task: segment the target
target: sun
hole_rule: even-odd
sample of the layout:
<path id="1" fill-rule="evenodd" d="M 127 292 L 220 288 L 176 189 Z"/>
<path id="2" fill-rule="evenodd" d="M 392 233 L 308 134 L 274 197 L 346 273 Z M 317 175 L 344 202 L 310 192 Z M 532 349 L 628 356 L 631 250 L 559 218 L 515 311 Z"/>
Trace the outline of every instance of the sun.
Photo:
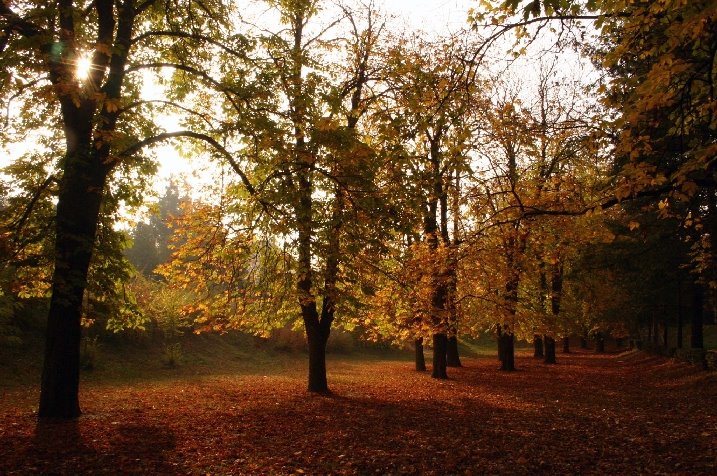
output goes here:
<path id="1" fill-rule="evenodd" d="M 91 58 L 87 55 L 81 57 L 77 60 L 76 67 L 76 77 L 81 81 L 87 79 L 92 66 Z"/>

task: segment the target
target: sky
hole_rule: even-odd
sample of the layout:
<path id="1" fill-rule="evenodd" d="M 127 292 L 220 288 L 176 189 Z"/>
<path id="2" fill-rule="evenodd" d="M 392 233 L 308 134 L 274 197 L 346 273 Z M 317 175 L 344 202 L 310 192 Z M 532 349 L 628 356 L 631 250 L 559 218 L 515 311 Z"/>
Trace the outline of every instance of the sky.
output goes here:
<path id="1" fill-rule="evenodd" d="M 469 9 L 478 5 L 478 0 L 376 0 L 378 4 L 383 6 L 387 13 L 395 15 L 394 21 L 398 28 L 404 27 L 439 34 L 455 32 L 467 26 L 467 18 Z M 162 182 L 172 175 L 180 173 L 187 174 L 196 169 L 198 164 L 179 158 L 171 146 L 163 147 L 158 155 L 168 157 L 168 159 L 160 162 L 159 178 Z M 200 176 L 207 175 L 198 171 L 194 180 L 202 181 Z"/>
<path id="2" fill-rule="evenodd" d="M 444 32 L 452 32 L 466 26 L 467 13 L 469 9 L 478 5 L 478 0 L 383 0 L 384 8 L 388 11 L 392 12 L 411 25 L 427 31 Z"/>
<path id="3" fill-rule="evenodd" d="M 438 34 L 455 32 L 465 27 L 468 10 L 478 4 L 478 0 L 376 0 L 387 12 L 395 16 L 393 21 L 398 29 L 404 28 Z M 164 182 L 170 175 L 180 173 L 187 173 L 198 166 L 179 157 L 176 151 L 170 146 L 160 148 L 157 156 L 166 158 L 160 161 L 159 183 Z M 5 150 L 0 150 L 0 168 L 7 166 L 16 158 L 32 147 L 32 143 L 22 143 Z M 169 131 L 177 121 L 163 120 Z M 158 185 L 162 190 L 164 185 Z"/>

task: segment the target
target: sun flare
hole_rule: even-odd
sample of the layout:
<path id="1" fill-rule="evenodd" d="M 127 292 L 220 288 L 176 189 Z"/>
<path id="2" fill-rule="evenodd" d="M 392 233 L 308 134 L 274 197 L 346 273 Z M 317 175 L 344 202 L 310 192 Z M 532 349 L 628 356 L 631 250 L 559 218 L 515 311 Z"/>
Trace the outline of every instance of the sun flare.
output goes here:
<path id="1" fill-rule="evenodd" d="M 76 66 L 76 76 L 80 81 L 87 79 L 92 66 L 90 56 L 83 56 L 78 59 Z"/>

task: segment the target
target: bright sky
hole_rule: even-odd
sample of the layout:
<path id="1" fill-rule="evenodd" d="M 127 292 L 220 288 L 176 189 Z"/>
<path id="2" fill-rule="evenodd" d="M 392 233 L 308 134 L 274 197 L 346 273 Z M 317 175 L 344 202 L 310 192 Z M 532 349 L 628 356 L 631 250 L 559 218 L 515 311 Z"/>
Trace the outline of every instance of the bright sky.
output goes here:
<path id="1" fill-rule="evenodd" d="M 478 0 L 376 0 L 378 4 L 382 4 L 387 13 L 395 15 L 394 21 L 399 28 L 404 27 L 438 34 L 455 32 L 467 26 L 468 9 L 478 6 Z M 207 177 L 207 174 L 197 170 L 198 161 L 190 162 L 179 157 L 175 150 L 170 146 L 165 146 L 159 151 L 158 156 L 167 158 L 160 162 L 159 178 L 163 182 L 172 175 L 181 174 L 189 174 L 195 170 L 195 178 L 192 182 L 201 181 L 201 176 Z M 165 127 L 170 128 L 167 124 Z"/>
<path id="2" fill-rule="evenodd" d="M 453 32 L 466 26 L 467 13 L 469 9 L 478 5 L 478 0 L 383 0 L 384 8 L 388 11 L 394 13 L 412 26 L 428 31 L 443 32 Z"/>
<path id="3" fill-rule="evenodd" d="M 376 0 L 378 4 L 382 4 L 387 13 L 395 15 L 394 21 L 398 30 L 404 27 L 408 29 L 424 31 L 437 34 L 454 32 L 466 26 L 467 11 L 478 4 L 478 0 Z M 190 163 L 185 159 L 180 158 L 172 146 L 165 146 L 158 149 L 158 156 L 162 158 L 158 181 L 158 188 L 163 190 L 163 183 L 172 174 L 188 173 L 192 170 L 197 168 L 197 163 Z M 21 143 L 4 150 L 0 150 L 0 168 L 5 167 L 27 150 L 32 147 L 32 143 Z M 176 121 L 162 119 L 166 129 L 170 130 L 177 127 Z"/>

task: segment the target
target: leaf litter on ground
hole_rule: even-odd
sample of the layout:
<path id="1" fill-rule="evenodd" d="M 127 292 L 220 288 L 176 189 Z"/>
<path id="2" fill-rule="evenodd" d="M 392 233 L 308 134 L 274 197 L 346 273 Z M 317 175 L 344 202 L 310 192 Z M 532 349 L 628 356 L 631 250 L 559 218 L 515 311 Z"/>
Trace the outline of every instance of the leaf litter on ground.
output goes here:
<path id="1" fill-rule="evenodd" d="M 117 384 L 85 383 L 82 388 L 83 416 L 72 422 L 37 422 L 34 410 L 38 389 L 25 387 L 3 391 L 0 412 L 0 474 L 361 474 L 625 474 L 648 473 L 679 474 L 717 474 L 717 376 L 684 364 L 636 352 L 618 355 L 577 352 L 559 356 L 559 364 L 551 366 L 519 354 L 517 372 L 501 373 L 494 358 L 464 359 L 464 368 L 451 369 L 449 381 L 432 380 L 428 373 L 416 373 L 406 361 L 329 361 L 332 394 L 327 396 L 306 393 L 304 369 L 300 364 L 272 375 L 211 375 Z"/>

